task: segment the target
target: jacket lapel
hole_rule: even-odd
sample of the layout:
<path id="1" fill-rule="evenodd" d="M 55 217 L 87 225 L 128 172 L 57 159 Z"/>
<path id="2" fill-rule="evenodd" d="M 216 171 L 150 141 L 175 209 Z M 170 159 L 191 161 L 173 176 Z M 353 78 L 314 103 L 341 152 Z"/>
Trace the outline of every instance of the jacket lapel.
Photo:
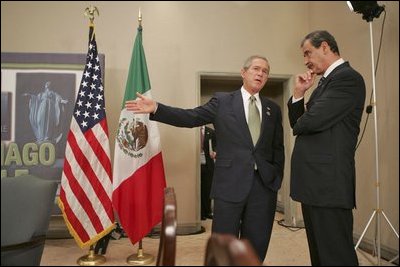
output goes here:
<path id="1" fill-rule="evenodd" d="M 322 94 L 328 86 L 327 86 L 329 83 L 333 78 L 336 72 L 341 69 L 349 66 L 349 63 L 348 62 L 344 62 L 344 63 L 335 68 L 326 78 L 326 79 L 321 86 L 316 88 L 311 95 L 306 105 L 307 107 L 307 111 L 313 104 L 313 103 L 318 97 L 322 95 Z"/>
<path id="2" fill-rule="evenodd" d="M 242 95 L 240 90 L 236 90 L 238 91 L 233 92 L 233 111 L 237 120 L 239 129 L 240 132 L 245 133 L 242 135 L 245 141 L 252 145 L 252 140 L 250 130 L 249 130 L 245 115 Z"/>
<path id="3" fill-rule="evenodd" d="M 262 106 L 262 118 L 260 134 L 259 142 L 257 142 L 257 144 L 260 143 L 261 139 L 266 135 L 265 131 L 267 131 L 269 121 L 272 115 L 272 110 L 268 103 L 268 102 L 264 97 L 260 97 Z"/>

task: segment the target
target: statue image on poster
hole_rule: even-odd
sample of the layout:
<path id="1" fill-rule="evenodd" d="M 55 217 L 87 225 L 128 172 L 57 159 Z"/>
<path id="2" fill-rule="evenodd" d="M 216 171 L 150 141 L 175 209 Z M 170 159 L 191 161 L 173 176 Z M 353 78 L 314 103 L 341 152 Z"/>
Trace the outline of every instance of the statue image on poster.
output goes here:
<path id="1" fill-rule="evenodd" d="M 70 126 L 76 95 L 76 74 L 70 73 L 36 72 L 18 72 L 16 76 L 15 141 L 20 149 L 29 144 L 34 143 L 37 148 L 38 158 L 37 163 L 21 167 L 29 169 L 29 173 L 45 178 L 59 180 L 61 177 L 65 153 L 66 141 Z M 49 159 L 48 151 L 54 151 L 54 162 L 43 164 L 40 159 Z"/>
<path id="2" fill-rule="evenodd" d="M 65 105 L 69 102 L 67 99 L 63 99 L 61 95 L 51 89 L 51 81 L 46 81 L 43 91 L 37 94 L 25 93 L 22 95 L 29 97 L 29 119 L 31 127 L 36 138 L 37 143 L 48 141 L 55 143 L 59 143 L 64 134 L 61 127 L 62 121 L 60 120 L 63 113 L 65 113 Z"/>

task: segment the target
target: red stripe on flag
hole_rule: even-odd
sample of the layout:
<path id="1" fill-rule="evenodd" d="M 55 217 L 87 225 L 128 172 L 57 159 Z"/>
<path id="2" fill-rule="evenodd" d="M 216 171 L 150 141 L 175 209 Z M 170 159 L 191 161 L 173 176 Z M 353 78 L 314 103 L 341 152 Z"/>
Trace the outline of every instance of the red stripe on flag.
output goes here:
<path id="1" fill-rule="evenodd" d="M 75 232 L 79 237 L 82 243 L 86 243 L 90 238 L 88 234 L 82 225 L 80 221 L 75 215 L 69 204 L 69 203 L 66 199 L 65 192 L 61 187 L 60 194 L 60 199 L 63 204 L 64 209 L 64 213 L 67 218 L 69 223 L 73 225 L 73 229 Z"/>
<path id="2" fill-rule="evenodd" d="M 96 128 L 92 128 L 91 130 L 87 131 L 85 135 L 88 142 L 92 148 L 99 161 L 102 165 L 109 177 L 111 182 L 112 173 L 111 175 L 111 162 L 108 153 L 103 149 L 102 145 L 93 133 L 92 134 L 93 129 L 98 129 Z M 107 122 L 105 118 L 99 122 L 100 125 L 104 132 L 105 133 L 107 133 Z M 103 135 L 104 134 L 100 131 L 99 130 L 99 134 Z M 108 137 L 109 136 L 105 135 L 105 136 L 107 140 L 108 143 Z"/>
<path id="3" fill-rule="evenodd" d="M 113 193 L 113 203 L 125 232 L 127 233 L 133 244 L 140 240 L 157 224 L 161 221 L 163 206 L 163 191 L 166 185 L 164 175 L 163 161 L 161 152 L 151 159 L 143 166 L 137 170 L 134 174 L 125 180 Z"/>
<path id="4" fill-rule="evenodd" d="M 90 166 L 90 168 L 87 167 L 83 169 L 86 175 L 89 179 L 97 195 L 104 207 L 107 212 L 107 214 L 111 221 L 113 217 L 112 202 L 104 188 L 86 158 L 82 155 L 83 164 L 86 164 Z M 103 149 L 96 137 L 93 133 L 93 129 L 89 129 L 84 135 L 86 139 L 92 148 L 96 157 L 98 158 L 98 160 L 103 166 L 109 177 L 111 177 L 111 165 L 110 160 L 108 156 Z"/>
<path id="5" fill-rule="evenodd" d="M 74 155 L 76 161 L 79 165 L 82 172 L 84 172 L 94 191 L 104 206 L 104 201 L 110 201 L 103 187 L 95 175 L 90 165 L 85 156 L 80 148 L 77 143 L 74 135 L 71 131 L 68 137 L 68 142 Z M 72 175 L 72 171 L 70 176 L 66 175 L 70 185 L 71 189 L 76 197 L 78 201 L 79 201 L 89 217 L 97 233 L 99 233 L 104 230 L 101 222 L 97 213 L 93 208 L 92 204 L 76 178 Z M 67 163 L 70 169 L 69 161 L 64 163 L 64 173 L 66 168 L 65 164 Z"/>

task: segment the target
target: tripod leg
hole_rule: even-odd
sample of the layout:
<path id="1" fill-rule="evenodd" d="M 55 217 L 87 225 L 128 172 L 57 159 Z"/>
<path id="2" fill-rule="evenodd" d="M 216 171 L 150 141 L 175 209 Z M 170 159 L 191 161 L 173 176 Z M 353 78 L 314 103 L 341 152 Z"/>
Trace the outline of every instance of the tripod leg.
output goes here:
<path id="1" fill-rule="evenodd" d="M 383 210 L 382 209 L 382 213 L 386 221 L 389 225 L 397 237 L 398 239 L 399 237 L 399 235 L 389 220 Z M 394 258 L 389 261 L 389 263 L 393 263 L 395 261 L 399 258 L 399 253 L 398 255 L 394 257 Z"/>
<path id="2" fill-rule="evenodd" d="M 368 228 L 372 221 L 372 220 L 376 214 L 376 210 L 375 209 L 371 216 L 368 222 L 361 235 L 355 247 L 355 249 L 356 251 L 359 245 L 360 245 L 361 241 L 365 234 Z"/>
<path id="3" fill-rule="evenodd" d="M 390 222 L 383 210 L 382 209 L 382 213 L 385 219 L 395 234 L 396 234 L 397 238 L 399 238 L 399 235 L 393 226 Z"/>
<path id="4" fill-rule="evenodd" d="M 398 255 L 394 257 L 394 258 L 389 261 L 389 263 L 393 263 L 395 261 L 399 258 L 399 253 Z"/>

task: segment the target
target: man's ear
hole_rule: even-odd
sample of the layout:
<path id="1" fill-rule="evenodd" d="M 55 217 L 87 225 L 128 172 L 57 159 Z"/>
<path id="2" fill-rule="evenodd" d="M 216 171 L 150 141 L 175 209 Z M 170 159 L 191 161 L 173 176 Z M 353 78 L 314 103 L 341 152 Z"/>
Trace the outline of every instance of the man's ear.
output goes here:
<path id="1" fill-rule="evenodd" d="M 246 70 L 243 68 L 241 70 L 241 77 L 244 78 L 244 74 Z"/>
<path id="2" fill-rule="evenodd" d="M 323 41 L 321 44 L 321 46 L 323 50 L 324 54 L 325 54 L 330 51 L 331 51 L 331 49 L 329 45 L 326 41 Z"/>

